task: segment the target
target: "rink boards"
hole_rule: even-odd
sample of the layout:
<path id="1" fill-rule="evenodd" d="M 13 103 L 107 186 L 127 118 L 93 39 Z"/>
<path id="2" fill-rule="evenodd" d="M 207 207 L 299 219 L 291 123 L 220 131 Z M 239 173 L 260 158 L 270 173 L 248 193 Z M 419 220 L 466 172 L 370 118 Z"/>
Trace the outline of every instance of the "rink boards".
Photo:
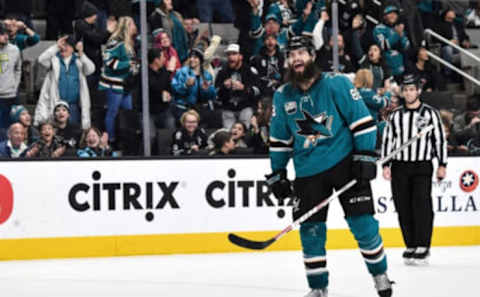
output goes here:
<path id="1" fill-rule="evenodd" d="M 20 259 L 76 257 L 115 256 L 154 254 L 246 251 L 231 244 L 226 237 L 228 233 L 233 232 L 259 240 L 268 239 L 291 223 L 290 209 L 292 200 L 278 201 L 269 192 L 263 175 L 269 171 L 269 161 L 265 159 L 182 159 L 178 160 L 135 160 L 2 162 L 0 169 L 0 259 Z M 435 225 L 433 245 L 480 245 L 480 197 L 478 188 L 480 162 L 478 158 L 450 158 L 446 180 L 433 183 L 433 201 L 435 213 Z M 376 209 L 386 247 L 403 246 L 388 182 L 382 179 L 380 170 L 379 177 L 373 183 Z M 335 200 L 329 208 L 327 248 L 355 248 L 356 244 L 347 229 L 339 203 Z M 267 250 L 295 250 L 300 248 L 298 231 L 293 231 Z M 288 172 L 293 179 L 293 169 Z"/>

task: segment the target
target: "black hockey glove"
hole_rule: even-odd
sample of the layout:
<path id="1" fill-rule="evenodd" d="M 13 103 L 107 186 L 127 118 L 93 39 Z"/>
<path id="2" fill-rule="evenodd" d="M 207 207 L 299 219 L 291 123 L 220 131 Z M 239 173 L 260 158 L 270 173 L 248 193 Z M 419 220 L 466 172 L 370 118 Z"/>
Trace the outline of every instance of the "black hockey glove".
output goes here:
<path id="1" fill-rule="evenodd" d="M 355 179 L 362 181 L 368 181 L 376 178 L 377 168 L 376 163 L 378 156 L 375 152 L 371 151 L 358 151 L 353 154 L 352 172 Z"/>
<path id="2" fill-rule="evenodd" d="M 290 180 L 287 179 L 287 171 L 284 169 L 273 172 L 272 174 L 266 175 L 267 181 L 266 181 L 274 195 L 277 199 L 284 199 L 288 197 L 292 194 L 292 189 Z"/>

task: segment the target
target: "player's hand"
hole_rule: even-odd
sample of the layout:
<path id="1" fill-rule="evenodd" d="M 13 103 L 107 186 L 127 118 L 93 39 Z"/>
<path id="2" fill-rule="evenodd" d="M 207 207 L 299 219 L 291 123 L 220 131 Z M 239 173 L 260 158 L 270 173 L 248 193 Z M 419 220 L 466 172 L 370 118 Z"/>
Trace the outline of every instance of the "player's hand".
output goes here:
<path id="1" fill-rule="evenodd" d="M 437 168 L 436 177 L 437 175 L 437 180 L 439 181 L 443 180 L 446 176 L 446 167 L 442 166 L 440 166 Z"/>
<path id="2" fill-rule="evenodd" d="M 386 180 L 391 180 L 391 171 L 390 167 L 386 166 L 383 169 L 383 178 Z"/>
<path id="3" fill-rule="evenodd" d="M 267 183 L 275 197 L 275 198 L 280 199 L 284 199 L 292 195 L 293 191 L 292 190 L 292 186 L 290 180 L 287 179 L 287 172 L 284 168 L 283 170 L 279 170 L 274 172 L 271 174 L 265 176 L 267 179 Z"/>

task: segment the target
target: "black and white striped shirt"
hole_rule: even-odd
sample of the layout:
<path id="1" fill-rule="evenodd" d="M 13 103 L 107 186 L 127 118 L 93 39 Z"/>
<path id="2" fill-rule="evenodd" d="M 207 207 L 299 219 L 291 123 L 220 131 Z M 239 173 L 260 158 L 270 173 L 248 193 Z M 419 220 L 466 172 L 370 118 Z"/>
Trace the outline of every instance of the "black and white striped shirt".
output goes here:
<path id="1" fill-rule="evenodd" d="M 391 152 L 400 147 L 424 128 L 430 125 L 434 125 L 434 129 L 430 131 L 425 135 L 396 155 L 393 160 L 414 162 L 419 161 L 430 161 L 435 157 L 438 159 L 439 165 L 446 166 L 447 162 L 447 144 L 446 137 L 438 110 L 422 102 L 419 107 L 415 109 L 408 109 L 404 106 L 399 107 L 390 114 L 387 125 L 384 129 L 382 147 L 382 158 L 386 156 Z"/>

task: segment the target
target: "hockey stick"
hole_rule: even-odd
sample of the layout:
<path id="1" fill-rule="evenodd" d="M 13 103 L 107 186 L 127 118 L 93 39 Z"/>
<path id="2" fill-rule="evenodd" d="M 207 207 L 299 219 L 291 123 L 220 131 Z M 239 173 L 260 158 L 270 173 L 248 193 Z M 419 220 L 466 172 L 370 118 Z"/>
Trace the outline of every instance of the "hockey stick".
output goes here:
<path id="1" fill-rule="evenodd" d="M 297 227 L 309 218 L 327 205 L 333 200 L 352 187 L 357 181 L 353 179 L 329 197 L 315 206 L 272 238 L 265 241 L 256 241 L 241 237 L 233 233 L 229 233 L 228 238 L 232 243 L 238 246 L 249 249 L 260 250 L 265 249 L 289 232 Z M 434 125 L 429 125 L 399 147 L 383 158 L 375 162 L 378 164 L 382 164 L 390 160 L 397 154 L 422 137 L 434 128 Z"/>

